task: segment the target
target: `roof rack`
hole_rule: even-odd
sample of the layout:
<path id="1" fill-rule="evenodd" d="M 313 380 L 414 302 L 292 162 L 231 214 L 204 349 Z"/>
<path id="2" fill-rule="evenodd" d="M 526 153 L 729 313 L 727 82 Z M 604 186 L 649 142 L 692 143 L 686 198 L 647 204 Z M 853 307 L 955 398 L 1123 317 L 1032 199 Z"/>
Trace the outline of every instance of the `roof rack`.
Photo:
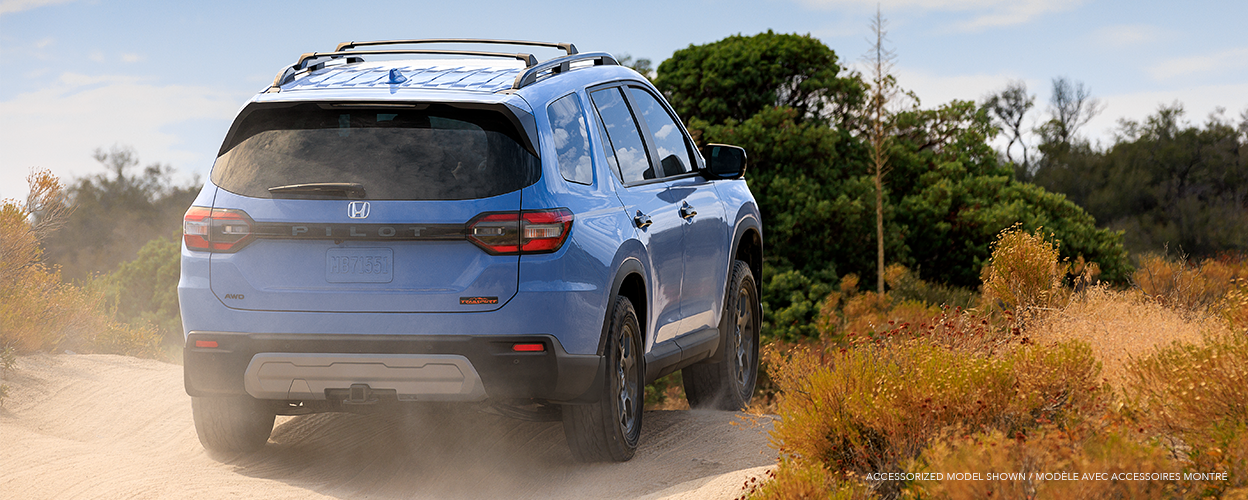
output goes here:
<path id="1" fill-rule="evenodd" d="M 528 67 L 524 72 L 517 76 L 511 89 L 517 90 L 537 82 L 544 72 L 547 77 L 570 71 L 573 63 L 585 61 L 592 61 L 594 66 L 605 65 L 618 65 L 617 61 L 611 54 L 604 52 L 585 53 L 571 54 Z"/>
<path id="2" fill-rule="evenodd" d="M 317 71 L 333 60 L 344 59 L 347 64 L 365 61 L 363 55 L 425 54 L 432 55 L 457 55 L 461 56 L 514 58 L 525 62 L 526 69 L 513 82 L 512 89 L 516 90 L 537 82 L 539 78 L 551 76 L 569 71 L 573 62 L 592 61 L 593 65 L 619 65 L 611 54 L 604 52 L 580 53 L 572 43 L 563 43 L 507 40 L 446 38 L 442 39 L 424 39 L 351 42 L 340 43 L 333 52 L 315 52 L 302 54 L 297 62 L 278 73 L 267 92 L 279 92 L 281 86 L 294 80 L 297 74 L 304 71 Z M 533 54 L 439 49 L 401 49 L 351 50 L 360 47 L 372 47 L 388 45 L 427 44 L 433 43 L 488 44 L 517 45 L 556 48 L 566 51 L 566 55 L 540 63 Z"/>
<path id="3" fill-rule="evenodd" d="M 424 54 L 429 55 L 458 55 L 462 56 L 514 58 L 525 62 L 526 68 L 538 65 L 538 59 L 530 53 L 511 53 L 432 49 L 391 49 L 383 50 L 338 51 L 325 53 L 316 52 L 303 54 L 296 63 L 286 68 L 277 75 L 270 87 L 269 92 L 293 80 L 296 74 L 305 70 L 314 71 L 319 69 L 332 60 L 345 58 L 347 63 L 363 62 L 362 55 Z"/>
<path id="4" fill-rule="evenodd" d="M 573 43 L 544 42 L 513 40 L 454 38 L 442 38 L 440 39 L 414 39 L 358 42 L 354 41 L 341 43 L 336 47 L 335 52 L 342 52 L 356 47 L 409 44 L 491 44 L 512 45 L 557 48 L 565 51 L 566 55 L 573 55 L 579 53 Z"/>

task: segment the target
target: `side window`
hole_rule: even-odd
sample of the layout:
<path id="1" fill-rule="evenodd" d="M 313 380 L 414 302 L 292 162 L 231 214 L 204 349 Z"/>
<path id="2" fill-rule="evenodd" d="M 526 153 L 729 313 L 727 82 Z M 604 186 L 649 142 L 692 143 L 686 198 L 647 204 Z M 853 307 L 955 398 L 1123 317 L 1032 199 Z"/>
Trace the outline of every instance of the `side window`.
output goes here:
<path id="1" fill-rule="evenodd" d="M 635 87 L 629 87 L 629 93 L 638 113 L 644 120 L 654 138 L 654 144 L 657 150 L 664 176 L 671 176 L 678 175 L 692 171 L 691 151 L 682 131 L 673 118 L 651 93 L 641 88 Z"/>
<path id="2" fill-rule="evenodd" d="M 596 121 L 602 142 L 601 146 L 607 163 L 610 167 L 611 171 L 615 173 L 617 179 L 622 179 L 620 169 L 612 146 L 606 130 L 600 117 Z"/>
<path id="3" fill-rule="evenodd" d="M 593 183 L 593 171 L 586 122 L 577 94 L 570 94 L 553 102 L 548 108 L 548 116 L 551 124 L 559 168 L 563 178 L 571 182 L 588 185 Z"/>
<path id="4" fill-rule="evenodd" d="M 619 88 L 614 87 L 596 91 L 590 94 L 607 131 L 607 135 L 613 147 L 622 182 L 627 184 L 655 178 L 656 174 L 651 163 L 639 130 Z"/>

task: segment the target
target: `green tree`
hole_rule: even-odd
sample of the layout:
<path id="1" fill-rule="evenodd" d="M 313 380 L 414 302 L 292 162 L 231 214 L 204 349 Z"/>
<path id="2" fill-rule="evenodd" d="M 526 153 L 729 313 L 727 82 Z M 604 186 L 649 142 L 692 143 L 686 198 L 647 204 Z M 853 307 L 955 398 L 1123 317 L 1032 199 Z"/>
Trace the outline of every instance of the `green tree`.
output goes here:
<path id="1" fill-rule="evenodd" d="M 1095 150 L 1082 141 L 1066 144 L 1051 140 L 1042 146 L 1046 154 L 1033 180 L 1048 190 L 1063 193 L 1109 227 L 1125 231 L 1127 248 L 1136 253 L 1178 250 L 1201 259 L 1223 252 L 1248 252 L 1248 163 L 1243 152 L 1248 143 L 1248 109 L 1237 124 L 1220 113 L 1213 114 L 1202 127 L 1185 124 L 1182 105 L 1162 105 L 1155 114 L 1140 122 L 1125 120 L 1121 122 L 1115 143 L 1105 151 Z"/>
<path id="2" fill-rule="evenodd" d="M 182 337 L 182 330 L 177 292 L 177 285 L 180 275 L 180 231 L 169 237 L 151 239 L 140 249 L 136 258 L 119 266 L 116 270 L 102 278 L 106 291 L 106 297 L 114 307 L 119 320 L 140 327 L 151 325 L 159 329 L 167 344 L 180 345 Z"/>
<path id="3" fill-rule="evenodd" d="M 108 173 L 79 178 L 67 188 L 64 203 L 74 209 L 61 228 L 43 241 L 45 262 L 61 266 L 63 279 L 82 282 L 94 274 L 111 271 L 123 262 L 133 259 L 145 243 L 180 228 L 182 217 L 199 190 L 198 179 L 187 185 L 175 185 L 172 166 L 154 163 L 135 173 L 130 173 L 140 164 L 137 155 L 131 148 L 114 146 L 110 150 L 97 149 L 93 157 L 108 169 Z"/>
<path id="4" fill-rule="evenodd" d="M 924 110 L 912 95 L 913 106 L 892 112 L 886 153 L 890 167 L 887 184 L 876 190 L 865 85 L 857 73 L 796 65 L 771 65 L 801 47 L 807 56 L 835 62 L 837 56 L 812 37 L 767 33 L 751 37 L 735 36 L 710 44 L 680 50 L 660 66 L 656 83 L 689 120 L 689 128 L 700 141 L 737 144 L 749 150 L 751 165 L 747 178 L 764 218 L 767 247 L 763 297 L 769 335 L 792 338 L 808 335 L 820 302 L 842 275 L 855 272 L 865 283 L 878 276 L 877 230 L 882 226 L 888 260 L 917 270 L 924 280 L 964 287 L 977 287 L 981 267 L 990 256 L 990 245 L 999 231 L 1018 222 L 1028 231 L 1042 226 L 1062 242 L 1062 256 L 1099 262 L 1106 278 L 1124 280 L 1130 271 L 1119 234 L 1096 228 L 1093 218 L 1063 196 L 1014 180 L 1011 165 L 1003 165 L 988 142 L 997 131 L 987 111 L 970 102 L 955 102 Z M 821 82 L 817 100 L 784 101 L 786 86 L 797 82 Z M 743 69 L 773 67 L 781 73 L 764 76 Z M 736 75 L 731 82 L 719 81 L 715 75 Z M 877 218 L 877 191 L 883 217 Z"/>
<path id="5" fill-rule="evenodd" d="M 655 82 L 681 117 L 696 117 L 715 125 L 730 119 L 744 121 L 763 111 L 778 106 L 796 110 L 795 120 L 799 122 L 811 120 L 841 124 L 847 119 L 858 117 L 854 111 L 864 102 L 863 83 L 854 75 L 843 71 L 834 52 L 818 40 L 808 35 L 778 34 L 770 31 L 752 36 L 735 35 L 707 45 L 693 45 L 677 51 L 659 66 Z"/>

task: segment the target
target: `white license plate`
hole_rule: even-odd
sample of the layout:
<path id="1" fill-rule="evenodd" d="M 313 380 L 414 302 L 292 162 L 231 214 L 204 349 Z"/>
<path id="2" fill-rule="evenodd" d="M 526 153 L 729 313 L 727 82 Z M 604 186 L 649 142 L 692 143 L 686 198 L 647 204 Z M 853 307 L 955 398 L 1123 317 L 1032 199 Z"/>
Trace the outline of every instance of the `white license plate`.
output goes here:
<path id="1" fill-rule="evenodd" d="M 393 281 L 393 250 L 388 248 L 334 248 L 327 251 L 326 260 L 326 281 L 333 283 L 387 283 Z"/>

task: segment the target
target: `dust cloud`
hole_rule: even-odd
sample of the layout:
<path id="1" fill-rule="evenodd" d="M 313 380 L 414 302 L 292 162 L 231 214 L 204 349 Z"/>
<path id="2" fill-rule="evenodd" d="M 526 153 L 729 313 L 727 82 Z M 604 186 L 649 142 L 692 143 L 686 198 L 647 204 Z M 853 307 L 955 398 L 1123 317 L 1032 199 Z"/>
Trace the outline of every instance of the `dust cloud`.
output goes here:
<path id="1" fill-rule="evenodd" d="M 464 405 L 429 406 L 398 414 L 325 414 L 279 418 L 267 447 L 246 455 L 209 457 L 197 441 L 190 413 L 190 399 L 182 390 L 181 366 L 111 355 L 39 355 L 22 358 L 7 382 L 11 389 L 0 414 L 0 441 L 6 451 L 0 455 L 0 498 L 447 498 L 732 498 L 741 495 L 741 485 L 775 463 L 775 451 L 767 446 L 770 421 L 754 426 L 727 412 L 654 411 L 645 413 L 640 447 L 634 460 L 619 464 L 580 464 L 568 450 L 560 422 L 523 422 Z"/>

